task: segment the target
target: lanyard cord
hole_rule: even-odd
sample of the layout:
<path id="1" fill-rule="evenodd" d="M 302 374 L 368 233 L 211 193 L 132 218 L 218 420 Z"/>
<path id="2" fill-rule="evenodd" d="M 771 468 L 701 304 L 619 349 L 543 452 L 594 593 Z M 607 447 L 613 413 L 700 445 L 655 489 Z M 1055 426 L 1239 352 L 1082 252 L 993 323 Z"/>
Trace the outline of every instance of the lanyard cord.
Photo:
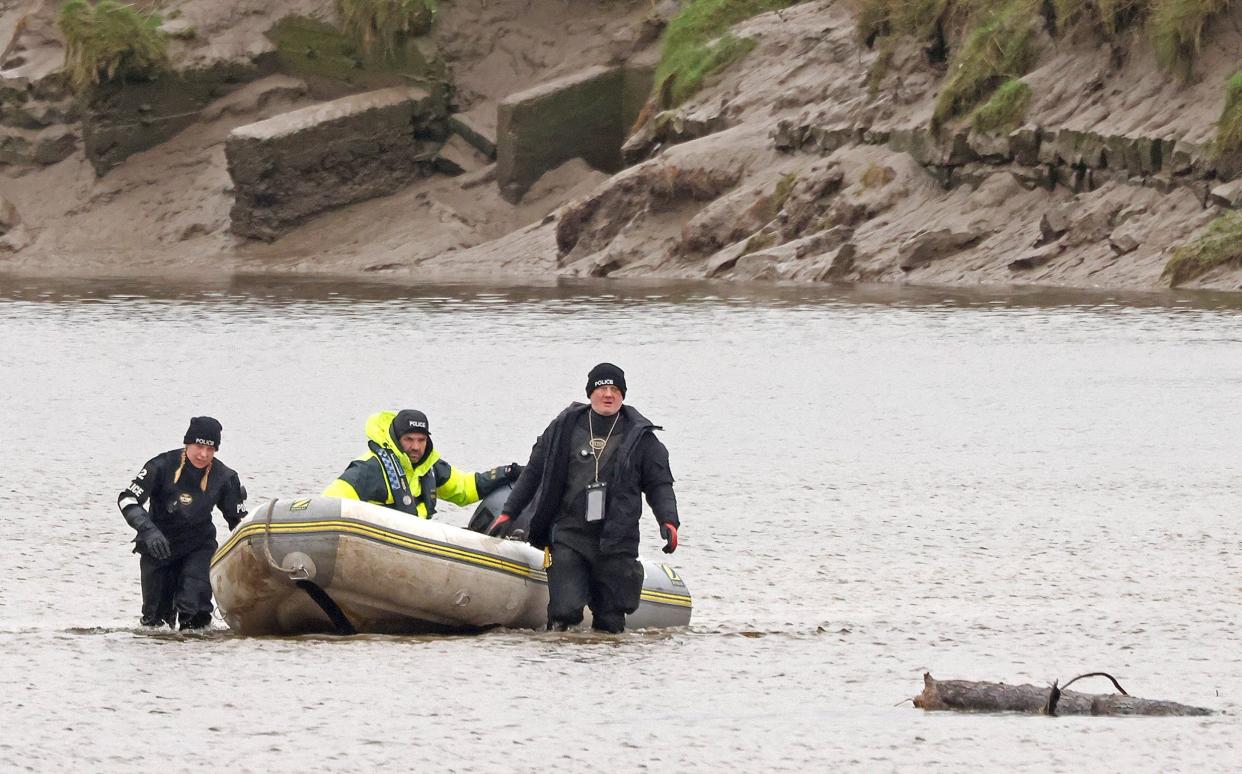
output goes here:
<path id="1" fill-rule="evenodd" d="M 610 428 L 602 443 L 596 448 L 597 443 L 600 439 L 595 436 L 593 429 L 593 412 L 589 408 L 588 413 L 588 423 L 590 438 L 590 446 L 595 463 L 595 481 L 599 482 L 599 465 L 602 454 L 620 417 L 620 412 L 618 411 Z"/>

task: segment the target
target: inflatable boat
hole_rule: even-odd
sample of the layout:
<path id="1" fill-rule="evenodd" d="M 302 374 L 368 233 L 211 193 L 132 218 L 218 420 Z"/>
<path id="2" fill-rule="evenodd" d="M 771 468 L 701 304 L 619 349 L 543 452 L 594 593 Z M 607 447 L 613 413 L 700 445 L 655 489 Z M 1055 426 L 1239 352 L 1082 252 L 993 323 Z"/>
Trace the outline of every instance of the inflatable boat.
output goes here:
<path id="1" fill-rule="evenodd" d="M 230 628 L 244 635 L 279 635 L 313 633 L 443 633 L 479 631 L 493 627 L 544 628 L 548 594 L 543 552 L 522 541 L 498 538 L 364 502 L 323 498 L 279 499 L 264 503 L 234 530 L 213 556 L 210 577 L 216 603 Z M 691 621 L 692 600 L 685 583 L 671 566 L 643 559 L 645 579 L 639 608 L 627 617 L 627 628 L 685 626 Z"/>

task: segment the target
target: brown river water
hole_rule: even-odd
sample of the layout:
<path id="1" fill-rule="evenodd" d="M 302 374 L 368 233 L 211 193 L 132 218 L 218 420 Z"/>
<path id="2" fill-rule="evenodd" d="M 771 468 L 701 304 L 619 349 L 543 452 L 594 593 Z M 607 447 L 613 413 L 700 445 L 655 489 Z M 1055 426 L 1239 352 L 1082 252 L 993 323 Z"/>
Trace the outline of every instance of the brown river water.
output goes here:
<path id="1" fill-rule="evenodd" d="M 540 287 L 362 285 L 286 278 L 174 284 L 0 278 L 0 770 L 52 770 L 435 771 L 843 770 L 858 771 L 1235 771 L 1242 767 L 1242 298 L 1229 296 L 1008 293 L 858 288 L 590 283 Z M 137 563 L 114 498 L 147 457 L 178 445 L 190 415 L 208 413 L 224 422 L 221 458 L 240 472 L 255 506 L 266 498 L 316 494 L 364 447 L 363 422 L 373 410 L 414 406 L 429 412 L 438 449 L 456 466 L 472 470 L 524 459 L 535 436 L 560 407 L 582 397 L 586 370 L 603 359 L 627 369 L 629 401 L 666 429 L 684 525 L 674 564 L 696 598 L 691 627 L 608 636 L 500 630 L 476 636 L 239 638 L 219 621 L 203 636 L 139 630 Z M 1212 718 L 1063 718 L 925 713 L 910 706 L 923 676 L 1045 684 L 1097 669 L 1113 673 L 1132 694 L 1222 709 Z M 643 554 L 659 556 L 655 520 L 645 521 Z M 470 510 L 447 506 L 439 518 L 464 525 Z"/>

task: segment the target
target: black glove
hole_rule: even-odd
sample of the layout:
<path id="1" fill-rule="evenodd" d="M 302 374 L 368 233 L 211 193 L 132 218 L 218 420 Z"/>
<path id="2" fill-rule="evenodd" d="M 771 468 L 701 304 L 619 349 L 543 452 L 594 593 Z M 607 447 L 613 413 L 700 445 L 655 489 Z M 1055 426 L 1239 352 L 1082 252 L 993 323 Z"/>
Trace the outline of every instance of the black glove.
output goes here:
<path id="1" fill-rule="evenodd" d="M 475 480 L 477 492 L 480 499 L 485 498 L 493 492 L 516 481 L 521 474 L 523 467 L 515 462 L 507 465 L 500 466 L 475 474 Z"/>
<path id="2" fill-rule="evenodd" d="M 661 523 L 660 528 L 660 533 L 666 542 L 662 550 L 665 554 L 671 554 L 676 550 L 678 543 L 678 534 L 677 527 L 669 523 Z"/>
<path id="3" fill-rule="evenodd" d="M 153 558 L 159 561 L 167 560 L 172 554 L 170 544 L 162 532 L 153 525 L 149 529 L 139 533 L 138 540 L 145 548 L 147 553 Z"/>
<path id="4" fill-rule="evenodd" d="M 152 521 L 147 511 L 135 502 L 124 509 L 123 515 L 126 520 L 138 533 L 137 540 L 145 549 L 147 554 L 160 561 L 170 558 L 172 553 L 170 545 L 163 533 Z"/>

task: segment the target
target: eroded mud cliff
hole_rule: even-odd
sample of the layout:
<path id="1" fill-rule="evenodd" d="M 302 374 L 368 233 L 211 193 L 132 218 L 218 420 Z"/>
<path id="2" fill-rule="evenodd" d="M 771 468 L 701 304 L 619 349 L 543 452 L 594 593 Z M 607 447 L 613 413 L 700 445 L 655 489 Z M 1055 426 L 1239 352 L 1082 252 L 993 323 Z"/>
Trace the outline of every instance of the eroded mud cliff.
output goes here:
<path id="1" fill-rule="evenodd" d="M 1091 4 L 998 5 L 988 17 L 968 18 L 951 2 L 927 5 L 928 23 L 902 25 L 899 2 L 820 0 L 793 5 L 752 3 L 706 37 L 707 66 L 678 68 L 669 59 L 694 3 L 600 3 L 586 0 L 444 1 L 429 28 L 409 34 L 399 56 L 379 56 L 349 35 L 335 0 L 186 0 L 149 4 L 168 43 L 168 69 L 152 76 L 81 86 L 66 74 L 59 1 L 8 1 L 0 12 L 0 164 L 0 270 L 71 272 L 186 271 L 307 271 L 501 277 L 601 276 L 1125 287 L 1242 287 L 1242 246 L 1235 208 L 1242 206 L 1242 163 L 1225 140 L 1231 80 L 1242 63 L 1242 7 L 1210 14 L 1193 49 L 1171 63 L 1150 18 L 1094 18 Z M 338 128 L 375 124 L 360 112 L 380 89 L 418 95 L 420 120 L 401 141 L 398 104 L 385 114 L 383 153 L 408 153 L 411 158 L 385 162 L 368 132 Z M 295 136 L 286 114 L 337 122 Z M 319 178 L 356 194 L 314 196 L 305 185 Z M 986 44 L 1000 52 L 979 75 L 970 48 Z M 323 154 L 302 153 L 299 137 L 332 136 Z M 249 138 L 244 161 L 228 158 L 229 137 Z M 271 136 L 285 144 L 269 151 L 257 139 Z"/>

